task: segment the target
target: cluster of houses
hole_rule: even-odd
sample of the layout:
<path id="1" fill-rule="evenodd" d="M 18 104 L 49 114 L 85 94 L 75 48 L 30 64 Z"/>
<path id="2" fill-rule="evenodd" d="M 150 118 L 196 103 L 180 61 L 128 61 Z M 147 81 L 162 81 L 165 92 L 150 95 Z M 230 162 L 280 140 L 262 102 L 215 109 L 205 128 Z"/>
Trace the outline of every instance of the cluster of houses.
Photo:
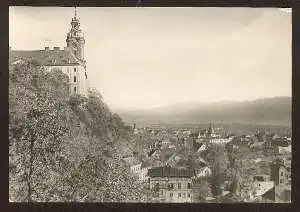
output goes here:
<path id="1" fill-rule="evenodd" d="M 240 146 L 247 146 L 253 149 L 258 149 L 268 151 L 272 151 L 276 153 L 283 154 L 291 154 L 292 148 L 292 141 L 291 137 L 284 136 L 280 137 L 275 133 L 259 132 L 256 133 L 251 135 L 235 136 L 231 143 L 237 147 Z"/>
<path id="2" fill-rule="evenodd" d="M 291 153 L 287 142 L 291 142 L 289 138 L 281 138 L 274 134 L 265 134 L 259 133 L 249 136 L 235 136 L 233 135 L 221 136 L 215 133 L 211 123 L 207 130 L 203 130 L 197 133 L 192 133 L 188 130 L 176 131 L 175 133 L 167 130 L 143 129 L 132 131 L 136 135 L 146 131 L 154 137 L 161 136 L 158 140 L 149 145 L 148 160 L 140 161 L 131 156 L 125 157 L 124 160 L 128 165 L 132 173 L 140 180 L 146 183 L 148 188 L 153 192 L 153 202 L 193 202 L 197 201 L 195 192 L 202 182 L 204 182 L 200 180 L 211 176 L 212 172 L 210 164 L 201 157 L 201 152 L 208 150 L 210 144 L 218 144 L 222 145 L 230 143 L 237 149 L 241 145 L 245 145 L 251 148 L 261 148 L 259 147 L 269 148 L 269 142 L 278 145 L 279 152 Z M 290 178 L 291 180 L 290 164 L 286 163 L 275 165 L 269 163 L 270 175 L 259 175 L 253 176 L 253 189 L 249 191 L 249 197 L 243 199 L 246 201 L 264 201 L 287 202 L 291 200 L 290 193 Z M 187 148 L 191 151 L 193 156 L 192 161 L 193 167 L 191 167 L 191 162 L 186 156 Z M 254 144 L 260 142 L 264 144 L 255 146 Z M 256 162 L 259 163 L 259 157 Z M 227 195 L 230 191 L 225 192 Z M 207 199 L 212 198 L 208 196 Z"/>
<path id="3" fill-rule="evenodd" d="M 268 201 L 282 203 L 291 201 L 291 167 L 287 164 L 282 161 L 274 161 L 270 167 L 271 171 L 270 175 L 266 175 L 254 176 L 254 191 L 252 196 L 250 196 L 249 201 L 257 200 L 266 202 Z"/>

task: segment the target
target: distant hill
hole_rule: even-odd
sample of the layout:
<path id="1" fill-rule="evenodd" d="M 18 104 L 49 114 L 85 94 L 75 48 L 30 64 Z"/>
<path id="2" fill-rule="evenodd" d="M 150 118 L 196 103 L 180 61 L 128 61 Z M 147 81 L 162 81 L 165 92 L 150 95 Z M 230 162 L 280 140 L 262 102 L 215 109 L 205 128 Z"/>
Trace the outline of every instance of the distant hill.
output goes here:
<path id="1" fill-rule="evenodd" d="M 127 123 L 135 123 L 139 125 L 166 124 L 196 124 L 207 123 L 211 121 L 215 123 L 222 123 L 226 124 L 235 123 L 253 124 L 260 125 L 270 125 L 291 126 L 291 110 L 292 101 L 291 97 L 276 97 L 272 98 L 259 99 L 252 101 L 244 101 L 240 102 L 230 101 L 225 101 L 214 103 L 185 103 L 159 107 L 151 109 L 135 110 L 115 110 Z"/>

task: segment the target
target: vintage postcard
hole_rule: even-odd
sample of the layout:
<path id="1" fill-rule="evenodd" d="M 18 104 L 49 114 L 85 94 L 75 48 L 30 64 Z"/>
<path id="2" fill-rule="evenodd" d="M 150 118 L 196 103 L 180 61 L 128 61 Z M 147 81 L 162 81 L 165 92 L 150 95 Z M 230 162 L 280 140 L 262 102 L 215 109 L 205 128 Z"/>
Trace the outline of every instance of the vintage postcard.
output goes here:
<path id="1" fill-rule="evenodd" d="M 291 114 L 292 94 L 291 90 L 292 76 L 292 18 L 290 9 L 268 8 L 130 8 L 54 7 L 9 7 L 9 202 L 124 202 L 169 203 L 291 203 L 291 191 L 292 129 Z"/>

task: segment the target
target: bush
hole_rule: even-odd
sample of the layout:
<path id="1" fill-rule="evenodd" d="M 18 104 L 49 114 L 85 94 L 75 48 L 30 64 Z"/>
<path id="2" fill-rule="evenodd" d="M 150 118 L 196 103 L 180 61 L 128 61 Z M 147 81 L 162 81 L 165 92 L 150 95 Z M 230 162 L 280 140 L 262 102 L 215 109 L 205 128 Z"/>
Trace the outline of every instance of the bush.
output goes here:
<path id="1" fill-rule="evenodd" d="M 9 128 L 9 200 L 18 202 L 23 201 L 120 201 L 144 201 L 146 197 L 142 186 L 124 165 L 117 152 L 119 139 L 128 134 L 126 126 L 117 114 L 112 114 L 99 93 L 95 91 L 91 91 L 88 97 L 74 96 L 69 97 L 69 90 L 68 77 L 59 70 L 47 72 L 37 64 L 29 62 L 11 66 L 9 72 L 10 76 L 9 91 L 9 111 L 10 115 Z"/>

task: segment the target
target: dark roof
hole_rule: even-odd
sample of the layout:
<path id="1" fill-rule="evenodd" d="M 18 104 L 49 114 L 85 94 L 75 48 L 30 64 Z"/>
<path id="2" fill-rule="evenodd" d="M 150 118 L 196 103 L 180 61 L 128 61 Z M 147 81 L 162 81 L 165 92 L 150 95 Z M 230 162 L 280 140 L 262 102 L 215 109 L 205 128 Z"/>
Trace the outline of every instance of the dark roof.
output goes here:
<path id="1" fill-rule="evenodd" d="M 148 160 L 143 162 L 142 161 L 141 168 L 148 168 L 152 166 L 153 164 L 153 162 L 152 162 Z"/>
<path id="2" fill-rule="evenodd" d="M 153 168 L 148 171 L 148 175 L 151 177 L 182 177 L 189 178 L 195 175 L 195 174 L 194 170 L 180 169 L 178 169 L 170 167 L 155 167 L 157 168 Z"/>
<path id="3" fill-rule="evenodd" d="M 253 179 L 254 180 L 260 181 L 264 181 L 264 176 L 254 176 Z"/>
<path id="4" fill-rule="evenodd" d="M 49 50 L 51 49 L 45 50 L 33 50 L 29 51 L 17 50 L 11 50 L 9 53 L 9 63 L 12 63 L 16 61 L 21 59 L 26 60 L 34 60 L 44 66 L 50 66 L 69 65 L 80 64 L 79 60 L 78 60 L 72 52 L 67 48 L 63 49 L 64 50 L 57 49 Z"/>
<path id="5" fill-rule="evenodd" d="M 262 196 L 262 198 L 270 200 L 275 201 L 275 187 L 273 186 L 270 190 L 266 191 Z"/>
<path id="6" fill-rule="evenodd" d="M 194 138 L 198 137 L 199 133 L 192 133 L 191 132 L 190 137 Z"/>

